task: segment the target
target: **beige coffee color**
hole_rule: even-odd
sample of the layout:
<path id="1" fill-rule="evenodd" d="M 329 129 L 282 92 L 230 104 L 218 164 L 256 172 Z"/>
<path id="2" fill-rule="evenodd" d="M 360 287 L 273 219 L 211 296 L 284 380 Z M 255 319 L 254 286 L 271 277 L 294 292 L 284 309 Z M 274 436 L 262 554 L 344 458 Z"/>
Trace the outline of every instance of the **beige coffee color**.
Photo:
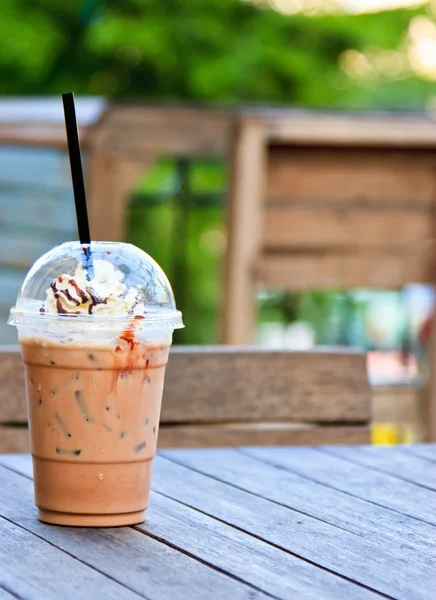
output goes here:
<path id="1" fill-rule="evenodd" d="M 38 338 L 20 340 L 25 367 L 31 450 L 34 464 L 35 499 L 41 521 L 65 525 L 100 526 L 128 525 L 144 521 L 149 499 L 152 463 L 156 448 L 165 369 L 170 346 L 150 345 L 133 339 L 130 334 L 112 344 L 89 346 L 82 346 L 78 343 L 54 343 Z"/>

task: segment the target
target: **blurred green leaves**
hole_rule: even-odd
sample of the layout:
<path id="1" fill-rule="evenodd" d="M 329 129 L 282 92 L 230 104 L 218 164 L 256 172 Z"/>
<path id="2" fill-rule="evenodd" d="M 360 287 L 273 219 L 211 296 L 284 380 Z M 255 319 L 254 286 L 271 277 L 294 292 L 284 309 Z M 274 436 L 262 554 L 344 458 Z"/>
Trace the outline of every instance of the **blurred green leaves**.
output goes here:
<path id="1" fill-rule="evenodd" d="M 226 243 L 226 233 L 223 224 L 224 219 L 223 192 L 226 185 L 226 169 L 220 160 L 193 160 L 181 172 L 174 161 L 166 159 L 158 162 L 140 184 L 132 200 L 130 210 L 129 241 L 144 249 L 163 267 L 171 282 L 176 296 L 177 306 L 183 312 L 186 329 L 175 332 L 175 341 L 179 343 L 210 343 L 217 340 L 218 314 L 222 288 L 221 265 Z"/>
<path id="2" fill-rule="evenodd" d="M 365 109 L 424 108 L 435 93 L 434 83 L 414 76 L 409 72 L 402 78 L 389 77 L 375 69 L 367 78 L 352 77 L 343 67 L 343 54 L 350 50 L 375 55 L 387 50 L 403 51 L 410 22 L 419 14 L 434 20 L 428 7 L 361 15 L 283 15 L 270 9 L 239 0 L 2 0 L 0 26 L 0 76 L 2 93 L 18 95 L 52 95 L 71 89 L 77 93 L 155 101 L 197 102 L 210 104 L 245 103 L 296 105 L 315 108 Z M 193 160 L 188 178 L 195 206 L 191 210 L 184 248 L 186 271 L 181 278 L 174 256 L 175 223 L 183 206 L 176 204 L 183 190 L 171 159 L 162 159 L 141 183 L 132 201 L 130 220 L 130 239 L 154 256 L 181 289 L 176 291 L 188 326 L 185 332 L 178 332 L 179 341 L 206 343 L 216 339 L 218 306 L 222 284 L 220 269 L 226 242 L 223 205 L 227 176 L 223 163 Z M 294 322 L 297 318 L 312 323 L 319 342 L 346 341 L 353 315 L 363 315 L 367 303 L 351 295 L 319 293 L 296 295 L 278 293 L 265 296 L 260 309 L 260 320 Z"/>
<path id="3" fill-rule="evenodd" d="M 314 107 L 369 108 L 423 107 L 433 92 L 433 84 L 410 76 L 403 80 L 380 77 L 359 81 L 349 77 L 340 66 L 341 53 L 351 49 L 359 51 L 397 49 L 403 44 L 411 19 L 430 10 L 425 8 L 359 15 L 327 14 L 312 16 L 300 14 L 285 16 L 271 9 L 236 0 L 65 0 L 2 0 L 0 69 L 3 93 L 49 95 L 73 88 L 77 93 L 159 100 L 176 100 L 215 103 L 256 103 L 295 104 Z"/>

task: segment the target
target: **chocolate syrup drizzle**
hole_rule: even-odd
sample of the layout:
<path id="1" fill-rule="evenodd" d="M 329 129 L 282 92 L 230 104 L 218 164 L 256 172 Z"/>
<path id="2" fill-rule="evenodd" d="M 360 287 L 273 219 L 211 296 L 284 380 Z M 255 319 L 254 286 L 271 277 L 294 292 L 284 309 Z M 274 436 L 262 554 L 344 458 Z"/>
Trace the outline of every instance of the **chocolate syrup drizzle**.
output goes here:
<path id="1" fill-rule="evenodd" d="M 102 299 L 97 296 L 94 291 L 91 287 L 87 287 L 86 290 L 91 298 L 92 302 L 89 306 L 88 311 L 89 314 L 92 314 L 92 310 L 96 305 L 101 304 L 107 304 L 107 297 L 106 299 Z"/>
<path id="2" fill-rule="evenodd" d="M 80 288 L 74 279 L 69 279 L 68 282 L 75 290 L 78 298 L 74 298 L 71 294 L 68 289 L 58 289 L 56 284 L 57 282 L 62 283 L 63 279 L 60 275 L 57 279 L 51 282 L 50 286 L 53 291 L 56 302 L 56 309 L 59 314 L 81 314 L 80 311 L 69 311 L 64 308 L 60 299 L 60 294 L 62 294 L 71 302 L 78 306 L 87 302 L 90 297 L 91 303 L 88 308 L 88 313 L 92 315 L 93 308 L 99 304 L 107 304 L 107 299 L 102 299 L 97 296 L 92 287 L 87 287 L 85 291 Z"/>
<path id="3" fill-rule="evenodd" d="M 81 301 L 82 302 L 78 302 L 78 304 L 83 303 L 85 303 L 88 299 L 85 292 L 78 286 L 74 279 L 69 279 L 68 283 L 73 286 L 75 290 Z"/>
<path id="4" fill-rule="evenodd" d="M 63 307 L 58 294 L 55 294 L 56 302 L 56 308 L 58 313 L 61 314 L 81 314 L 80 311 L 68 311 L 65 309 Z"/>
<path id="5" fill-rule="evenodd" d="M 62 305 L 60 298 L 61 293 L 70 301 L 78 306 L 80 305 L 80 301 L 72 297 L 68 289 L 58 289 L 56 285 L 56 281 L 62 282 L 63 280 L 60 275 L 57 280 L 53 280 L 50 285 L 51 289 L 53 290 L 54 296 L 56 300 L 56 309 L 59 314 L 80 314 L 80 311 L 67 311 Z M 80 288 L 75 284 L 74 280 L 70 280 L 69 283 L 74 282 L 76 291 Z M 83 299 L 83 295 L 79 297 Z M 81 289 L 80 292 L 83 293 Z"/>

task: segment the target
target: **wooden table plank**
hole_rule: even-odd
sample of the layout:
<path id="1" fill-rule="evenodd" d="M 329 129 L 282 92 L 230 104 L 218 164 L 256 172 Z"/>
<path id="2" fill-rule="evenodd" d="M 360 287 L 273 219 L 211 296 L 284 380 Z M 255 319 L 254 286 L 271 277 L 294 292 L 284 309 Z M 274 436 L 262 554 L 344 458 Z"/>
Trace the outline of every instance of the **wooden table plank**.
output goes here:
<path id="1" fill-rule="evenodd" d="M 56 553 L 60 555 L 66 552 L 100 572 L 116 580 L 136 592 L 133 597 L 144 597 L 150 600 L 162 600 L 167 598 L 184 600 L 188 597 L 193 599 L 202 600 L 206 597 L 220 599 L 224 597 L 240 599 L 256 599 L 267 598 L 264 594 L 228 577 L 182 553 L 140 532 L 130 528 L 86 529 L 48 526 L 39 522 L 36 517 L 36 512 L 33 508 L 33 483 L 27 478 L 1 466 L 0 471 L 0 487 L 2 494 L 0 514 L 16 524 L 62 550 Z M 53 564 L 57 564 L 56 559 L 52 557 Z M 14 560 L 19 564 L 16 553 Z M 13 581 L 18 577 L 12 574 Z M 81 597 L 79 593 L 75 598 Z"/>
<path id="2" fill-rule="evenodd" d="M 354 497 L 340 491 L 326 487 L 311 480 L 311 463 L 304 463 L 302 470 L 304 476 L 282 470 L 270 469 L 269 463 L 280 463 L 280 453 L 271 448 L 241 449 L 242 455 L 229 457 L 231 475 L 231 483 L 237 483 L 232 471 L 255 474 L 244 478 L 244 487 L 248 482 L 250 491 L 294 509 L 388 547 L 398 545 L 400 539 L 402 552 L 413 561 L 417 554 L 424 556 L 427 563 L 436 566 L 436 538 L 433 526 Z M 220 475 L 219 466 L 221 456 L 217 456 L 218 466 L 209 455 L 214 475 Z M 264 462 L 256 465 L 254 459 Z"/>
<path id="3" fill-rule="evenodd" d="M 33 505 L 32 474 L 30 456 L 0 456 L 0 478 L 2 501 L 0 508 L 0 541 L 4 536 L 8 544 L 0 543 L 0 563 L 3 567 L 2 552 L 16 560 L 17 548 L 24 549 L 32 577 L 37 577 L 37 585 L 30 594 L 10 588 L 10 579 L 20 586 L 18 568 L 14 568 L 6 561 L 9 579 L 3 581 L 0 568 L 0 592 L 36 600 L 55 597 L 49 585 L 49 595 L 39 593 L 43 581 L 53 569 L 36 567 L 33 550 L 15 540 L 11 532 L 20 531 L 27 544 L 41 544 L 55 554 L 51 563 L 56 565 L 58 555 L 118 587 L 130 597 L 146 597 L 150 600 L 219 598 L 328 598 L 335 599 L 386 597 L 401 600 L 432 600 L 436 569 L 436 528 L 421 516 L 430 514 L 430 499 L 436 499 L 432 476 L 425 478 L 426 468 L 431 471 L 432 460 L 409 453 L 409 449 L 340 449 L 335 456 L 330 448 L 250 448 L 242 450 L 167 451 L 156 457 L 151 502 L 147 522 L 134 528 L 94 529 L 61 528 L 38 523 Z M 372 488 L 383 483 L 388 506 L 379 504 L 385 497 Z M 416 502 L 419 515 L 406 516 Z M 76 573 L 72 587 L 82 585 Z M 83 588 L 76 588 L 76 597 L 83 596 Z M 101 588 L 94 595 L 108 597 Z M 366 491 L 370 498 L 358 497 Z"/>
<path id="4" fill-rule="evenodd" d="M 147 523 L 137 528 L 156 538 L 171 544 L 214 565 L 267 592 L 280 598 L 299 597 L 316 600 L 321 597 L 326 600 L 347 600 L 351 597 L 356 600 L 379 597 L 378 595 L 332 574 L 309 563 L 242 532 L 228 525 L 224 524 L 178 502 L 157 493 L 152 493 Z M 32 476 L 31 456 L 25 455 L 0 456 L 0 462 L 27 476 Z"/>
<path id="5" fill-rule="evenodd" d="M 431 461 L 436 462 L 436 444 L 417 444 L 410 447 L 408 451 L 412 454 L 416 455 Z"/>
<path id="6" fill-rule="evenodd" d="M 130 600 L 139 599 L 138 595 L 84 564 L 64 552 L 61 552 L 39 537 L 27 531 L 0 517 L 0 584 L 18 598 L 24 598 L 34 600 L 76 600 L 83 597 L 84 589 L 89 597 L 102 598 L 103 596 L 109 600 Z"/>
<path id="7" fill-rule="evenodd" d="M 433 525 L 436 525 L 436 512 L 434 508 L 436 501 L 436 493 L 394 477 L 354 464 L 318 448 L 295 448 L 291 453 L 287 449 L 279 449 L 270 456 L 274 464 L 316 482 L 386 508 Z M 255 455 L 260 456 L 255 449 Z"/>
<path id="8" fill-rule="evenodd" d="M 136 528 L 146 532 L 208 562 L 241 579 L 279 598 L 301 597 L 316 600 L 320 598 L 336 600 L 352 598 L 374 598 L 378 595 L 347 581 L 264 542 L 169 498 L 152 493 L 148 522 Z"/>
<path id="9" fill-rule="evenodd" d="M 12 600 L 17 597 L 8 591 L 0 585 L 0 600 Z"/>
<path id="10" fill-rule="evenodd" d="M 238 488 L 247 474 L 239 471 L 239 480 L 229 486 L 218 478 L 228 479 L 226 473 L 232 469 L 229 462 L 224 463 L 222 474 L 215 473 L 210 477 L 170 461 L 195 463 L 194 455 L 204 455 L 203 470 L 207 472 L 211 451 L 197 451 L 170 451 L 162 453 L 172 461 L 164 460 L 163 456 L 157 456 L 153 485 L 154 489 L 212 516 L 239 528 L 323 567 L 377 591 L 398 598 L 428 598 L 428 586 L 434 582 L 434 568 L 417 559 L 412 563 L 399 552 L 368 541 L 362 537 L 267 500 Z"/>
<path id="11" fill-rule="evenodd" d="M 436 468 L 432 469 L 427 460 L 411 453 L 407 451 L 407 447 L 395 447 L 385 448 L 381 451 L 379 447 L 372 446 L 338 447 L 336 448 L 323 448 L 324 451 L 344 459 L 348 461 L 374 470 L 383 473 L 394 476 L 404 481 L 418 485 L 436 491 Z"/>
<path id="12" fill-rule="evenodd" d="M 33 470 L 32 459 L 30 454 L 0 454 L 0 464 L 6 467 L 10 470 L 12 470 L 19 474 L 24 475 L 28 478 L 33 479 Z"/>

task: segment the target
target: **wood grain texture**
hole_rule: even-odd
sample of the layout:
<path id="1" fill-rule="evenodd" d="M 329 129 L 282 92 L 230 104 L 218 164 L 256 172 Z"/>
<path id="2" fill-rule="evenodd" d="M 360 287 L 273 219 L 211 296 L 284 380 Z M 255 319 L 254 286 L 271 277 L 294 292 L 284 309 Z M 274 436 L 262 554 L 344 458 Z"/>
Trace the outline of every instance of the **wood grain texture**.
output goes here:
<path id="1" fill-rule="evenodd" d="M 317 452 L 294 448 L 282 449 L 264 449 L 189 451 L 169 451 L 156 458 L 151 503 L 147 523 L 136 528 L 92 530 L 49 527 L 37 522 L 28 510 L 32 497 L 30 458 L 21 456 L 0 456 L 0 462 L 9 466 L 0 468 L 0 486 L 5 500 L 0 508 L 9 520 L 18 519 L 21 526 L 43 537 L 69 554 L 75 555 L 98 571 L 115 572 L 114 578 L 147 598 L 163 600 L 168 592 L 182 599 L 198 579 L 189 580 L 190 572 L 183 573 L 182 587 L 177 579 L 172 588 L 162 587 L 159 577 L 170 578 L 177 567 L 169 555 L 159 555 L 160 568 L 147 568 L 156 561 L 154 543 L 174 551 L 213 572 L 235 585 L 237 577 L 241 588 L 249 590 L 248 598 L 264 597 L 259 589 L 284 600 L 294 596 L 306 598 L 372 598 L 376 592 L 403 600 L 431 600 L 436 566 L 436 540 L 433 526 L 311 480 L 311 469 L 318 469 Z M 296 454 L 296 464 L 308 471 L 303 477 L 268 463 L 288 453 Z M 213 598 L 224 597 L 206 585 L 200 591 Z M 136 545 L 143 537 L 151 542 L 145 549 Z M 246 455 L 252 452 L 266 454 L 263 458 Z M 200 598 L 195 587 L 193 598 Z M 410 490 L 406 488 L 405 495 L 411 497 Z"/>
<path id="2" fill-rule="evenodd" d="M 315 482 L 346 493 L 363 500 L 430 524 L 436 524 L 434 505 L 436 498 L 435 492 L 407 482 L 385 473 L 381 473 L 353 463 L 342 456 L 336 455 L 334 447 L 323 447 L 322 449 L 302 448 L 296 448 L 294 453 L 284 449 L 278 449 L 274 456 L 274 464 L 301 476 L 310 478 Z"/>
<path id="3" fill-rule="evenodd" d="M 423 458 L 411 454 L 408 450 L 408 446 L 387 448 L 381 453 L 378 447 L 360 446 L 356 448 L 337 448 L 334 454 L 356 464 L 372 469 L 378 472 L 393 475 L 402 480 L 436 491 L 436 469 L 429 468 L 428 461 Z"/>
<path id="4" fill-rule="evenodd" d="M 289 468 L 286 459 L 287 452 L 282 453 L 281 449 L 267 448 L 249 448 L 240 450 L 238 458 L 231 457 L 237 464 L 230 474 L 233 482 L 233 470 L 237 469 L 256 473 L 258 481 L 264 482 L 262 489 L 253 477 L 248 476 L 243 483 L 253 492 L 351 532 L 386 547 L 397 546 L 400 539 L 402 551 L 413 561 L 418 556 L 426 556 L 425 560 L 436 567 L 436 539 L 433 526 L 365 501 L 319 483 L 313 480 L 313 469 L 316 469 L 316 454 L 305 453 L 302 457 L 296 456 L 302 460 L 298 474 Z M 212 456 L 213 473 L 217 473 L 216 461 Z M 379 455 L 383 456 L 384 450 L 378 448 Z M 280 469 L 271 470 L 271 465 Z M 252 459 L 258 460 L 257 465 Z"/>
<path id="5" fill-rule="evenodd" d="M 276 597 L 283 598 L 290 598 L 294 597 L 317 600 L 321 598 L 335 600 L 353 598 L 371 598 L 377 596 L 366 590 L 317 567 L 245 533 L 159 494 L 152 493 L 147 523 L 136 527 L 151 535 L 202 559 Z"/>
<path id="6" fill-rule="evenodd" d="M 227 248 L 224 290 L 222 301 L 222 323 L 221 342 L 226 344 L 239 343 L 251 343 L 255 319 L 255 290 L 254 267 L 261 250 L 261 222 L 264 197 L 263 193 L 266 159 L 266 148 L 263 125 L 258 119 L 241 119 L 235 125 L 233 132 L 231 164 L 231 177 L 228 206 L 228 229 L 230 233 Z"/>
<path id="7" fill-rule="evenodd" d="M 159 436 L 159 447 L 191 447 L 253 445 L 363 444 L 369 442 L 369 424 L 371 412 L 371 392 L 367 378 L 364 355 L 354 351 L 328 350 L 311 352 L 267 351 L 254 348 L 216 347 L 186 347 L 172 348 L 167 370 Z M 4 400 L 0 407 L 0 423 L 26 423 L 26 413 L 22 361 L 17 347 L 0 349 L 0 374 L 3 384 L 1 390 Z M 0 427 L 0 452 L 27 452 L 29 447 L 27 430 L 14 427 Z"/>
<path id="8" fill-rule="evenodd" d="M 408 451 L 412 454 L 426 459 L 433 462 L 436 462 L 436 444 L 416 444 L 410 447 L 409 447 Z"/>
<path id="9" fill-rule="evenodd" d="M 409 249 L 421 250 L 425 245 L 426 240 L 432 239 L 433 229 L 431 211 L 385 210 L 341 210 L 326 206 L 320 209 L 273 207 L 265 212 L 263 223 L 263 245 L 266 251 L 292 249 L 302 250 L 331 249 L 337 250 L 341 248 L 400 252 Z"/>
<path id="10" fill-rule="evenodd" d="M 436 125 L 431 118 L 419 115 L 407 114 L 401 115 L 389 114 L 379 115 L 372 113 L 361 114 L 339 113 L 334 114 L 314 111 L 277 110 L 260 111 L 265 117 L 268 127 L 268 137 L 272 142 L 302 145 L 325 144 L 335 146 L 380 148 L 434 148 L 436 143 Z"/>
<path id="11" fill-rule="evenodd" d="M 133 105 L 128 106 L 114 105 L 109 108 L 100 122 L 94 129 L 92 143 L 94 149 L 129 158 L 139 158 L 142 154 L 172 155 L 194 156 L 203 155 L 222 155 L 228 153 L 231 123 L 234 118 L 230 112 L 215 110 L 205 110 L 186 107 L 160 107 Z"/>
<path id="12" fill-rule="evenodd" d="M 23 475 L 29 479 L 33 479 L 33 467 L 32 458 L 30 454 L 26 453 L 15 453 L 11 454 L 0 454 L 0 465 L 4 466 L 8 469 L 14 471 L 19 474 Z"/>
<path id="13" fill-rule="evenodd" d="M 77 558 L 76 564 L 84 563 L 91 566 L 90 573 L 98 571 L 130 589 L 132 597 L 144 597 L 150 600 L 163 600 L 170 597 L 184 600 L 188 597 L 198 600 L 204 600 L 205 596 L 219 600 L 225 597 L 248 600 L 265 598 L 264 594 L 222 574 L 175 549 L 131 528 L 86 529 L 76 528 L 48 527 L 38 521 L 32 513 L 37 510 L 33 507 L 33 485 L 30 480 L 2 467 L 0 471 L 2 498 L 0 514 L 18 525 L 12 531 L 18 531 L 23 527 L 38 537 L 48 541 L 53 552 L 58 549 L 56 555 L 50 557 L 52 566 L 62 564 L 55 556 L 65 556 L 69 554 Z M 75 579 L 76 598 L 82 598 L 88 591 L 86 585 L 80 581 L 79 569 L 76 575 L 72 574 L 65 579 Z M 105 597 L 106 587 L 102 576 L 100 595 L 96 589 L 97 598 Z M 10 558 L 19 567 L 18 552 L 15 548 Z M 10 569 L 8 584 L 17 579 L 17 574 Z M 43 582 L 48 577 L 41 577 Z M 57 584 L 57 577 L 52 581 Z M 122 594 L 123 588 L 118 584 Z"/>
<path id="14" fill-rule="evenodd" d="M 303 476 L 275 467 L 275 456 L 280 467 L 280 458 L 288 452 L 293 453 L 292 449 L 264 448 L 252 448 L 236 452 L 228 449 L 197 452 L 175 452 L 163 454 L 189 467 L 259 496 L 350 532 L 387 548 L 396 547 L 401 539 L 401 550 L 403 558 L 415 562 L 418 556 L 425 557 L 425 562 L 436 568 L 436 540 L 433 526 L 395 513 L 315 482 L 311 480 L 311 460 L 302 463 Z"/>
<path id="15" fill-rule="evenodd" d="M 0 140 L 2 144 L 9 145 L 25 146 L 45 148 L 54 148 L 63 149 L 67 147 L 65 128 L 64 124 L 36 123 L 0 123 Z M 80 133 L 81 145 L 85 147 L 87 143 L 87 136 L 85 127 L 80 127 Z"/>
<path id="16" fill-rule="evenodd" d="M 84 589 L 91 597 L 100 598 L 104 597 L 110 600 L 133 600 L 141 597 L 123 586 L 82 563 L 66 553 L 60 551 L 42 539 L 38 535 L 34 535 L 24 528 L 17 526 L 5 519 L 0 517 L 0 584 L 18 598 L 25 598 L 31 600 L 60 600 L 75 600 L 83 596 Z"/>
<path id="17" fill-rule="evenodd" d="M 176 423 L 210 423 L 235 421 L 278 420 L 329 422 L 367 422 L 370 417 L 371 390 L 368 382 L 364 355 L 351 349 L 327 348 L 309 352 L 275 351 L 263 350 L 255 347 L 203 346 L 181 346 L 172 348 L 167 370 L 161 419 L 163 424 Z M 0 371 L 2 382 L 3 401 L 0 405 L 0 421 L 24 422 L 26 418 L 22 360 L 17 346 L 0 349 Z"/>
<path id="18" fill-rule="evenodd" d="M 294 554 L 385 594 L 406 600 L 410 597 L 430 600 L 424 582 L 429 586 L 434 576 L 434 569 L 418 559 L 411 563 L 404 559 L 400 550 L 393 552 L 391 547 L 387 548 L 324 522 L 242 490 L 238 489 L 245 478 L 245 473 L 239 473 L 240 481 L 235 485 L 225 484 L 214 476 L 206 476 L 183 467 L 179 464 L 162 465 L 162 457 L 157 457 L 152 488 L 203 512 L 235 526 Z M 206 451 L 169 451 L 164 454 L 181 463 L 192 460 L 186 457 Z M 207 456 L 211 451 L 207 451 L 205 460 L 207 464 Z M 389 569 L 382 565 L 390 564 Z M 226 465 L 231 471 L 231 464 Z"/>
<path id="19" fill-rule="evenodd" d="M 16 596 L 9 592 L 4 588 L 0 585 L 0 600 L 12 600 L 17 597 Z"/>
<path id="20" fill-rule="evenodd" d="M 225 346 L 209 347 L 194 347 L 187 346 L 172 349 L 166 375 L 161 423 L 210 423 L 240 421 L 287 420 L 298 422 L 327 422 L 368 423 L 370 416 L 371 393 L 367 377 L 365 357 L 359 352 L 340 349 L 309 352 L 273 351 L 251 348 Z"/>
<path id="21" fill-rule="evenodd" d="M 285 289 L 295 291 L 311 289 L 348 289 L 362 287 L 385 289 L 398 289 L 408 283 L 433 283 L 430 249 L 420 253 L 413 253 L 383 254 L 379 253 L 367 254 L 334 253 L 318 254 L 313 253 L 293 254 L 265 254 L 258 263 L 257 270 L 257 280 L 272 289 Z"/>
<path id="22" fill-rule="evenodd" d="M 316 600 L 321 596 L 327 600 L 373 598 L 374 594 L 296 557 L 238 530 L 158 493 L 152 492 L 150 507 L 147 514 L 147 522 L 136 527 L 149 535 L 181 549 L 252 585 L 280 598 L 299 597 Z M 10 468 L 27 476 L 32 476 L 30 456 L 11 455 L 7 457 L 0 456 L 0 464 L 5 464 Z M 21 483 L 14 478 L 17 486 Z"/>
<path id="23" fill-rule="evenodd" d="M 314 147 L 306 148 L 284 145 L 269 147 L 268 158 L 268 171 L 266 183 L 266 195 L 268 204 L 286 204 L 291 205 L 296 201 L 302 203 L 307 207 L 321 206 L 325 203 L 332 203 L 338 208 L 362 207 L 368 204 L 385 208 L 406 206 L 409 208 L 428 207 L 434 202 L 436 187 L 434 176 L 435 157 L 431 152 L 394 151 L 387 149 L 335 148 L 330 145 L 325 148 Z"/>
<path id="24" fill-rule="evenodd" d="M 0 424 L 11 422 L 23 422 L 27 420 L 24 380 L 24 369 L 18 346 L 0 346 Z"/>
<path id="25" fill-rule="evenodd" d="M 104 99 L 77 100 L 78 121 L 92 131 L 92 127 L 98 120 L 127 129 L 128 125 L 135 127 L 143 125 L 145 133 L 158 122 L 162 123 L 162 129 L 174 129 L 178 122 L 191 125 L 190 130 L 176 130 L 183 139 L 191 132 L 196 140 L 199 134 L 196 130 L 206 129 L 212 137 L 218 137 L 217 146 L 224 135 L 223 131 L 233 115 L 251 115 L 261 119 L 266 124 L 269 138 L 276 141 L 302 145 L 327 143 L 334 145 L 381 147 L 435 148 L 436 142 L 436 126 L 428 116 L 413 114 L 375 114 L 325 113 L 318 111 L 260 108 L 237 109 L 233 111 L 179 106 L 171 107 L 153 106 L 142 104 L 108 104 Z M 38 103 L 26 100 L 15 101 L 12 106 L 10 100 L 1 100 L 0 141 L 5 142 L 16 140 L 16 132 L 23 131 L 16 143 L 27 143 L 43 144 L 48 132 L 51 128 L 56 134 L 53 141 L 65 144 L 65 133 L 62 129 L 62 115 L 59 111 L 59 103 L 54 99 L 45 99 Z M 212 122 L 217 124 L 211 128 L 208 124 Z M 39 132 L 33 134 L 35 127 Z"/>
<path id="26" fill-rule="evenodd" d="M 255 423 L 251 422 L 215 425 L 161 425 L 159 432 L 158 448 L 206 448 L 210 447 L 263 446 L 278 446 L 289 445 L 296 446 L 305 445 L 366 444 L 370 442 L 370 427 L 365 425 L 347 426 L 332 426 L 324 425 L 320 426 L 294 423 Z"/>
<path id="27" fill-rule="evenodd" d="M 29 440 L 27 428 L 12 426 L 0 426 L 0 453 L 20 453 L 29 452 Z"/>

